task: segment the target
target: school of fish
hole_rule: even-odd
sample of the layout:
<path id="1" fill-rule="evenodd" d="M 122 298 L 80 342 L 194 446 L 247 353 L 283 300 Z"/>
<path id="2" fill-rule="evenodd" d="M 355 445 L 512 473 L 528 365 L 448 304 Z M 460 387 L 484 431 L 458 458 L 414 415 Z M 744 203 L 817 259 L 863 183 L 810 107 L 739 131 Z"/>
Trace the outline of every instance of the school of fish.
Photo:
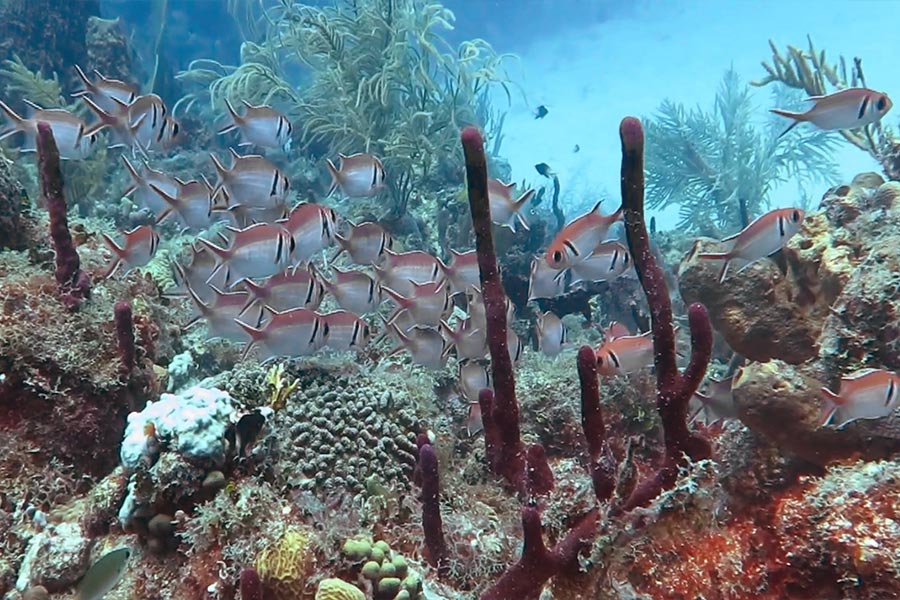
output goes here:
<path id="1" fill-rule="evenodd" d="M 392 353 L 406 351 L 412 363 L 432 369 L 442 368 L 452 353 L 458 358 L 458 391 L 470 407 L 467 428 L 472 435 L 481 429 L 477 391 L 491 385 L 484 309 L 476 252 L 451 250 L 449 263 L 421 250 L 397 251 L 393 237 L 376 222 L 352 223 L 323 204 L 304 202 L 292 206 L 290 178 L 271 160 L 262 154 L 243 154 L 231 147 L 227 156 L 209 155 L 216 179 L 180 180 L 150 166 L 151 156 L 175 147 L 183 133 L 161 98 L 95 72 L 93 79 L 75 66 L 84 89 L 76 93 L 96 121 L 90 124 L 64 109 L 46 109 L 28 102 L 32 114 L 22 117 L 0 100 L 6 127 L 0 131 L 0 140 L 22 133 L 22 151 L 34 151 L 37 122 L 49 122 L 64 160 L 86 159 L 98 144 L 131 150 L 120 158 L 132 181 L 125 192 L 153 221 L 116 235 L 102 235 L 111 255 L 106 278 L 149 264 L 161 244 L 157 225 L 172 220 L 180 229 L 199 233 L 185 258 L 173 264 L 176 287 L 165 291 L 168 296 L 184 298 L 193 305 L 194 322 L 205 321 L 210 340 L 219 338 L 243 345 L 245 356 L 256 355 L 261 361 L 308 356 L 325 348 L 340 352 L 365 350 L 377 328 L 396 342 Z M 593 282 L 612 282 L 634 271 L 628 248 L 609 234 L 614 224 L 622 219 L 621 208 L 604 216 L 600 203 L 562 228 L 545 252 L 533 258 L 527 299 L 553 298 Z M 780 250 L 801 228 L 806 214 L 798 208 L 784 208 L 764 213 L 741 231 L 721 241 L 721 251 L 700 254 L 699 259 L 721 264 L 720 283 Z M 853 419 L 878 416 L 898 404 L 898 376 L 883 370 L 845 376 L 839 394 L 823 388 L 828 404 L 822 420 L 842 425 Z M 826 130 L 864 127 L 876 122 L 893 106 L 887 95 L 860 87 L 812 99 L 816 105 L 806 113 L 771 111 L 794 120 L 786 132 L 804 121 Z M 288 154 L 293 130 L 289 118 L 271 106 L 255 106 L 243 101 L 240 111 L 226 101 L 226 123 L 217 134 L 237 134 L 236 146 Z M 613 322 L 595 352 L 601 377 L 625 376 L 653 366 L 653 347 L 650 331 L 636 334 Z M 338 193 L 347 198 L 372 198 L 387 187 L 388 175 L 380 157 L 357 152 L 324 161 L 332 180 L 327 196 Z M 516 197 L 515 185 L 491 178 L 487 189 L 493 222 L 514 232 L 529 229 L 525 208 L 536 193 L 530 188 Z M 707 381 L 705 393 L 697 393 L 692 404 L 695 417 L 702 412 L 708 421 L 734 417 L 730 379 Z M 535 336 L 540 352 L 554 358 L 568 346 L 566 326 L 558 315 L 546 311 L 537 317 Z M 510 326 L 508 343 L 514 365 L 522 355 L 523 343 Z M 327 312 L 318 310 L 327 297 L 337 309 Z M 543 162 L 535 167 L 546 177 L 553 171 Z M 385 302 L 394 306 L 388 317 L 380 309 Z M 516 319 L 512 303 L 508 301 L 508 321 Z"/>

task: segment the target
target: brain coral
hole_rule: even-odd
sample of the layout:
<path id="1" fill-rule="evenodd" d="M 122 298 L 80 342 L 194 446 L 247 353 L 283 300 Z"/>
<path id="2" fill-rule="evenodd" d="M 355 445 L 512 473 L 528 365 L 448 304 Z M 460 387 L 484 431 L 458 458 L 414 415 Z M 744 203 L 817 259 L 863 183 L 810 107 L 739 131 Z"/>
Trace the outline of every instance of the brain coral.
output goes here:
<path id="1" fill-rule="evenodd" d="M 315 565 L 315 559 L 313 546 L 314 536 L 309 531 L 296 528 L 291 528 L 286 530 L 279 540 L 261 552 L 256 562 L 257 571 L 266 591 L 266 596 L 276 600 L 294 600 L 304 597 L 304 591 L 308 577 Z"/>
<path id="2" fill-rule="evenodd" d="M 365 600 L 365 595 L 360 589 L 340 579 L 330 578 L 321 581 L 316 592 L 315 600 Z"/>
<path id="3" fill-rule="evenodd" d="M 276 413 L 273 426 L 277 460 L 275 471 L 282 484 L 297 488 L 316 491 L 347 490 L 357 493 L 365 490 L 367 480 L 374 475 L 380 484 L 407 488 L 416 462 L 415 434 L 420 427 L 412 396 L 372 374 L 339 372 L 318 368 L 307 368 L 295 374 L 299 381 L 298 389 L 289 399 L 285 408 Z"/>

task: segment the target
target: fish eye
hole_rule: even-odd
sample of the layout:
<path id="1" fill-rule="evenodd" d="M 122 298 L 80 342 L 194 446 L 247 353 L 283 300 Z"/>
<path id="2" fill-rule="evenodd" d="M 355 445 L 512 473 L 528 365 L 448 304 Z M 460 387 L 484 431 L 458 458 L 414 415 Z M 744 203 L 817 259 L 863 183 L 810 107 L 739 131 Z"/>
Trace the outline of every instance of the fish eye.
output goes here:
<path id="1" fill-rule="evenodd" d="M 327 337 L 329 334 L 329 326 L 326 322 L 323 327 L 323 337 Z"/>
<path id="2" fill-rule="evenodd" d="M 599 366 L 600 368 L 603 364 L 603 357 L 598 355 L 596 360 L 598 368 Z"/>
<path id="3" fill-rule="evenodd" d="M 881 96 L 880 96 L 876 103 L 876 109 L 879 111 L 883 111 L 885 108 L 887 104 L 887 97 L 883 95 Z"/>
<path id="4" fill-rule="evenodd" d="M 554 262 L 558 263 L 562 261 L 562 252 L 557 250 L 553 254 L 553 258 Z"/>
<path id="5" fill-rule="evenodd" d="M 179 123 L 174 123 L 172 128 L 173 134 L 173 136 L 177 136 L 179 132 L 180 128 L 178 124 Z"/>
<path id="6" fill-rule="evenodd" d="M 794 210 L 791 214 L 791 220 L 795 223 L 799 222 L 800 220 L 800 214 L 798 210 Z"/>

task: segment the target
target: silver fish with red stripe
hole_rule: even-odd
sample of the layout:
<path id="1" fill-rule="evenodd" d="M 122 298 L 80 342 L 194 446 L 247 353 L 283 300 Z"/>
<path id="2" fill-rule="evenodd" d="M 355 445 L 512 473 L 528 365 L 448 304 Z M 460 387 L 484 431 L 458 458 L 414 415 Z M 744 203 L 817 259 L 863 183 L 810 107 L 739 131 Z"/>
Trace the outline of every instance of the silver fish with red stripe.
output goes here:
<path id="1" fill-rule="evenodd" d="M 566 284 L 565 277 L 560 276 L 562 272 L 554 269 L 548 264 L 544 256 L 536 257 L 532 260 L 529 281 L 528 301 L 540 298 L 554 298 L 565 293 Z"/>
<path id="2" fill-rule="evenodd" d="M 227 269 L 229 282 L 237 282 L 247 278 L 251 279 L 268 277 L 278 274 L 291 264 L 291 254 L 294 248 L 293 239 L 285 228 L 277 223 L 261 223 L 242 229 L 225 228 L 231 233 L 230 244 L 226 247 L 220 247 L 205 239 L 198 240 L 216 256 L 221 268 Z"/>
<path id="3" fill-rule="evenodd" d="M 567 330 L 565 325 L 561 319 L 553 313 L 548 311 L 538 315 L 535 327 L 538 341 L 538 346 L 540 351 L 547 356 L 552 357 L 558 356 L 567 344 Z"/>
<path id="4" fill-rule="evenodd" d="M 254 327 L 237 319 L 236 324 L 251 338 L 243 353 L 244 358 L 257 348 L 262 362 L 281 357 L 300 357 L 312 354 L 324 346 L 328 333 L 328 325 L 317 312 L 303 308 L 298 308 L 287 311 L 273 312 L 263 327 Z"/>
<path id="5" fill-rule="evenodd" d="M 375 266 L 376 275 L 383 286 L 391 288 L 396 292 L 403 295 L 411 295 L 414 290 L 413 283 L 420 284 L 443 279 L 443 264 L 440 260 L 426 252 L 417 250 L 403 253 L 395 253 L 386 249 L 383 264 Z"/>
<path id="6" fill-rule="evenodd" d="M 632 266 L 630 254 L 627 248 L 619 242 L 602 242 L 583 260 L 573 264 L 560 274 L 570 272 L 572 276 L 570 282 L 573 286 L 580 283 L 594 283 L 614 280 L 626 273 Z"/>
<path id="7" fill-rule="evenodd" d="M 286 116 L 270 106 L 261 105 L 256 107 L 243 100 L 245 111 L 243 115 L 238 114 L 227 98 L 225 102 L 232 123 L 218 131 L 219 135 L 238 130 L 242 139 L 240 146 L 256 146 L 264 148 L 277 148 L 289 153 L 291 146 L 292 125 Z"/>
<path id="8" fill-rule="evenodd" d="M 99 139 L 97 133 L 103 129 L 103 125 L 88 127 L 82 119 L 63 109 L 44 109 L 32 103 L 25 101 L 32 110 L 32 114 L 27 118 L 23 118 L 0 100 L 0 109 L 11 124 L 0 132 L 0 141 L 21 132 L 25 134 L 25 144 L 19 149 L 23 152 L 32 152 L 36 150 L 37 122 L 46 122 L 50 125 L 61 159 L 78 160 L 86 158 L 94 149 Z"/>
<path id="9" fill-rule="evenodd" d="M 139 206 L 148 210 L 157 218 L 168 210 L 169 205 L 160 194 L 153 190 L 151 186 L 155 186 L 166 193 L 170 197 L 177 198 L 183 183 L 177 179 L 169 176 L 161 171 L 152 169 L 145 163 L 140 171 L 123 155 L 122 159 L 132 179 L 132 184 L 123 192 L 123 196 L 132 196 Z"/>
<path id="10" fill-rule="evenodd" d="M 90 80 L 79 65 L 74 66 L 79 79 L 83 82 L 84 88 L 73 93 L 73 97 L 89 96 L 97 106 L 108 113 L 112 113 L 118 110 L 119 105 L 116 101 L 122 103 L 129 104 L 139 95 L 136 87 L 128 83 L 118 80 L 105 77 L 98 71 L 94 69 L 95 80 Z"/>
<path id="11" fill-rule="evenodd" d="M 444 267 L 445 276 L 451 281 L 451 289 L 454 294 L 459 293 L 464 293 L 470 288 L 481 286 L 480 273 L 476 251 L 472 250 L 465 252 L 459 252 L 450 248 L 451 259 L 449 264 Z"/>
<path id="12" fill-rule="evenodd" d="M 160 242 L 159 234 L 149 225 L 142 225 L 124 233 L 125 241 L 121 247 L 107 234 L 101 233 L 104 241 L 113 254 L 113 259 L 103 278 L 110 278 L 122 263 L 126 265 L 125 275 L 135 268 L 148 264 L 156 254 Z"/>
<path id="13" fill-rule="evenodd" d="M 315 310 L 319 307 L 323 298 L 325 289 L 324 285 L 312 271 L 302 266 L 293 266 L 258 283 L 246 278 L 241 284 L 249 293 L 251 302 L 255 302 L 276 311 L 285 311 L 300 307 Z"/>
<path id="14" fill-rule="evenodd" d="M 603 215 L 600 211 L 601 202 L 597 202 L 593 209 L 575 219 L 561 230 L 554 239 L 545 255 L 546 262 L 552 268 L 559 270 L 569 267 L 586 259 L 590 254 L 603 240 L 607 239 L 608 232 L 613 223 L 621 219 L 623 212 L 621 207 L 611 215 Z"/>
<path id="15" fill-rule="evenodd" d="M 488 184 L 488 190 L 491 218 L 493 223 L 511 229 L 514 233 L 516 229 L 517 220 L 525 231 L 529 231 L 529 224 L 523 212 L 526 204 L 535 195 L 535 190 L 531 189 L 526 191 L 517 199 L 513 198 L 515 184 L 502 182 L 496 179 L 489 179 Z"/>
<path id="16" fill-rule="evenodd" d="M 739 273 L 754 263 L 767 257 L 782 249 L 787 243 L 801 228 L 806 213 L 802 210 L 795 208 L 787 208 L 773 210 L 757 218 L 740 232 L 722 240 L 729 250 L 716 253 L 702 253 L 698 255 L 699 259 L 724 261 L 719 278 L 720 283 L 725 280 L 731 268 L 736 266 Z"/>
<path id="17" fill-rule="evenodd" d="M 405 311 L 414 324 L 422 326 L 437 327 L 441 321 L 452 309 L 451 297 L 449 292 L 447 279 L 421 283 L 411 282 L 412 288 L 412 293 L 406 296 L 386 287 L 382 288 L 384 292 L 399 306 L 393 317 Z"/>
<path id="18" fill-rule="evenodd" d="M 157 218 L 157 224 L 162 223 L 171 216 L 175 217 L 182 227 L 196 231 L 208 228 L 213 221 L 213 190 L 206 178 L 201 178 L 201 181 L 190 181 L 182 183 L 174 196 L 152 182 L 148 186 L 164 201 L 167 206 Z"/>
<path id="19" fill-rule="evenodd" d="M 343 195 L 349 198 L 370 197 L 377 195 L 379 191 L 385 187 L 385 172 L 383 164 L 379 158 L 369 154 L 360 153 L 348 156 L 339 153 L 340 167 L 336 167 L 330 159 L 326 159 L 327 166 L 332 178 L 332 183 L 327 195 L 331 195 L 336 189 L 340 189 Z"/>
<path id="20" fill-rule="evenodd" d="M 333 282 L 323 278 L 322 283 L 342 309 L 359 314 L 375 313 L 382 302 L 382 289 L 372 277 L 361 271 L 343 271 L 332 266 L 333 276 Z"/>
<path id="21" fill-rule="evenodd" d="M 365 222 L 358 225 L 350 223 L 350 231 L 344 236 L 336 233 L 335 238 L 341 250 L 335 254 L 335 258 L 345 251 L 353 262 L 360 265 L 373 265 L 378 264 L 383 260 L 385 252 L 392 249 L 394 240 L 381 226 L 373 222 Z"/>
<path id="22" fill-rule="evenodd" d="M 279 221 L 290 233 L 294 241 L 294 264 L 301 264 L 309 261 L 318 253 L 333 243 L 337 224 L 337 215 L 334 210 L 323 205 L 311 203 L 302 203 L 295 206 L 285 220 Z"/>
<path id="23" fill-rule="evenodd" d="M 203 301 L 192 288 L 188 288 L 188 293 L 193 302 L 196 313 L 195 318 L 185 326 L 187 327 L 201 320 L 205 321 L 208 333 L 208 339 L 220 338 L 235 342 L 249 342 L 248 336 L 236 321 L 239 316 L 253 322 L 258 326 L 261 318 L 261 311 L 257 310 L 247 311 L 246 306 L 249 295 L 246 291 L 224 292 L 210 285 L 212 292 L 212 301 Z"/>
<path id="24" fill-rule="evenodd" d="M 371 328 L 369 324 L 355 313 L 343 310 L 339 310 L 323 315 L 322 318 L 327 326 L 327 334 L 325 338 L 325 346 L 338 351 L 360 351 L 366 347 L 371 337 Z"/>
<path id="25" fill-rule="evenodd" d="M 393 354 L 404 349 L 410 354 L 412 362 L 430 369 L 441 369 L 446 362 L 452 347 L 442 335 L 439 330 L 433 328 L 414 326 L 405 333 L 393 323 L 388 323 L 388 329 L 401 345 L 390 352 Z"/>
<path id="26" fill-rule="evenodd" d="M 232 164 L 227 169 L 214 154 L 209 154 L 218 177 L 215 187 L 217 193 L 223 192 L 227 199 L 225 203 L 229 206 L 239 205 L 262 209 L 284 206 L 290 187 L 290 182 L 287 176 L 274 164 L 261 155 L 240 155 L 231 148 Z"/>

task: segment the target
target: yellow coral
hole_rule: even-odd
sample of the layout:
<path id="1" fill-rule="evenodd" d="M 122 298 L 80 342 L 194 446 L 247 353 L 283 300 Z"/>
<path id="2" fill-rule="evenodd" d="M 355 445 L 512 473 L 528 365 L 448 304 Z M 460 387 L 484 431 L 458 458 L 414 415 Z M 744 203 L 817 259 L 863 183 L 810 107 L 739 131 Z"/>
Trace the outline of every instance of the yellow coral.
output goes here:
<path id="1" fill-rule="evenodd" d="M 315 600 L 365 600 L 365 595 L 360 589 L 347 582 L 340 579 L 330 578 L 321 581 L 316 592 Z"/>
<path id="2" fill-rule="evenodd" d="M 269 402 L 269 406 L 275 410 L 280 410 L 286 403 L 288 396 L 294 392 L 299 384 L 299 380 L 294 380 L 290 382 L 284 377 L 285 369 L 283 363 L 277 363 L 270 368 L 266 376 L 266 382 L 271 389 L 271 394 Z"/>
<path id="3" fill-rule="evenodd" d="M 305 597 L 305 588 L 307 579 L 315 564 L 315 558 L 313 550 L 314 535 L 309 531 L 297 528 L 288 528 L 278 541 L 261 552 L 256 562 L 256 569 L 270 597 L 274 600 L 294 600 Z"/>

